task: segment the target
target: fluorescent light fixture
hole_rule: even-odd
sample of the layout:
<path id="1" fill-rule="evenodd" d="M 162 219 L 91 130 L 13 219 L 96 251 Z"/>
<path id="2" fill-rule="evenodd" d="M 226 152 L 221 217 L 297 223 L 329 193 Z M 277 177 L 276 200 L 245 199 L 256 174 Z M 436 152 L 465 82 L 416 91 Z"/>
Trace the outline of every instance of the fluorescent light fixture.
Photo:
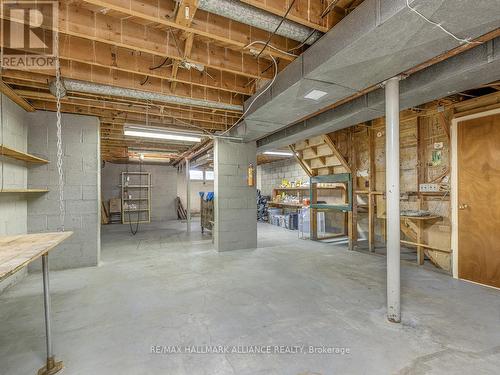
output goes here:
<path id="1" fill-rule="evenodd" d="M 270 151 L 266 151 L 262 153 L 268 155 L 285 156 L 293 156 L 293 154 L 292 152 L 288 152 Z"/>
<path id="2" fill-rule="evenodd" d="M 190 142 L 201 142 L 201 137 L 189 135 L 185 135 L 169 133 L 157 132 L 144 131 L 136 130 L 127 130 L 129 129 L 123 131 L 125 136 L 130 136 L 148 138 L 174 140 Z"/>
<path id="3" fill-rule="evenodd" d="M 314 100 L 318 100 L 328 94 L 329 93 L 319 90 L 314 89 L 304 96 L 304 98 Z"/>

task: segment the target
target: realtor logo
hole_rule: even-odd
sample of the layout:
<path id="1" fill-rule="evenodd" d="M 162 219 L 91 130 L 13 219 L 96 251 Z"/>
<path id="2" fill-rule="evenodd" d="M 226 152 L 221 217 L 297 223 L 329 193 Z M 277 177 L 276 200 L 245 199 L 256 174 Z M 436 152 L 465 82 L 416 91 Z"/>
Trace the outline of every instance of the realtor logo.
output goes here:
<path id="1" fill-rule="evenodd" d="M 55 67 L 55 44 L 54 31 L 58 24 L 58 0 L 51 1 L 49 0 L 43 1 L 3 0 L 1 3 L 1 37 L 2 57 L 1 62 L 2 68 L 11 69 L 50 69 Z"/>

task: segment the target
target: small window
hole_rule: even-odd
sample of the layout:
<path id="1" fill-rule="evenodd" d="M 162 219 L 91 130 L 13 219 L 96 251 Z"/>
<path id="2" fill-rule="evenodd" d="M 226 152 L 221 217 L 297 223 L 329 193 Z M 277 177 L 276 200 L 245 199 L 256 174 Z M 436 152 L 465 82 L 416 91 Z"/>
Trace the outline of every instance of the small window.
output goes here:
<path id="1" fill-rule="evenodd" d="M 193 180 L 203 180 L 203 171 L 199 170 L 190 170 L 190 179 Z"/>
<path id="2" fill-rule="evenodd" d="M 214 179 L 214 171 L 207 171 L 209 170 L 205 171 L 205 179 L 208 181 L 213 181 Z"/>

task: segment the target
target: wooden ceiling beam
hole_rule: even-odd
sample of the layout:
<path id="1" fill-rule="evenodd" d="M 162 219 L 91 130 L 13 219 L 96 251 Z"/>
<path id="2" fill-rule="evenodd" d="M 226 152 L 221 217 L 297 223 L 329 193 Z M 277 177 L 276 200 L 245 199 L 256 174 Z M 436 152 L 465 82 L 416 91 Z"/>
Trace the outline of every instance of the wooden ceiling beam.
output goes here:
<path id="1" fill-rule="evenodd" d="M 63 35 L 60 41 L 60 52 L 62 59 L 91 64 L 100 67 L 130 73 L 143 74 L 141 82 L 144 82 L 146 77 L 157 78 L 186 86 L 181 92 L 196 90 L 201 90 L 205 88 L 221 90 L 228 92 L 234 92 L 248 96 L 254 94 L 248 84 L 249 78 L 216 69 L 206 68 L 206 72 L 201 72 L 195 69 L 180 69 L 179 74 L 175 73 L 172 64 L 161 66 L 166 58 L 146 53 L 80 38 Z"/>
<path id="2" fill-rule="evenodd" d="M 193 122 L 190 126 L 183 123 L 180 124 L 174 121 L 171 117 L 167 117 L 152 115 L 148 116 L 148 121 L 146 121 L 146 117 L 144 114 L 127 111 L 116 110 L 112 110 L 108 108 L 103 108 L 78 105 L 70 103 L 62 103 L 61 111 L 65 113 L 69 113 L 87 115 L 120 120 L 124 121 L 124 122 L 160 124 L 165 125 L 176 125 L 184 129 L 191 129 L 195 130 L 201 128 L 207 130 L 224 130 L 227 128 L 219 124 L 211 124 L 211 126 Z M 30 101 L 34 108 L 38 110 L 56 111 L 56 102 L 34 99 Z"/>
<path id="3" fill-rule="evenodd" d="M 6 96 L 26 111 L 29 112 L 34 112 L 35 108 L 23 98 L 16 93 L 9 85 L 5 83 L 0 78 L 0 93 L 4 94 Z"/>
<path id="4" fill-rule="evenodd" d="M 287 17 L 287 19 L 308 27 L 312 28 L 325 33 L 329 30 L 324 24 L 321 15 L 323 8 L 321 0 L 307 0 L 305 1 L 298 1 L 295 3 Z M 289 6 L 289 1 L 278 1 L 280 2 L 265 0 L 241 0 L 242 2 L 281 17 L 285 14 Z M 277 4 L 281 4 L 278 8 Z"/>
<path id="5" fill-rule="evenodd" d="M 97 13 L 103 13 L 119 19 L 126 19 L 133 22 L 160 29 L 179 29 L 186 33 L 193 33 L 197 40 L 202 40 L 248 54 L 252 53 L 246 46 L 256 40 L 265 40 L 270 36 L 268 32 L 213 14 L 198 9 L 192 17 L 191 23 L 178 22 L 174 13 L 174 1 L 166 0 L 156 3 L 138 3 L 134 0 L 123 0 L 119 3 L 109 0 L 79 0 L 79 5 Z M 297 46 L 298 42 L 276 35 L 273 39 L 273 46 L 285 51 Z M 296 58 L 269 48 L 266 48 L 266 53 L 292 62 Z M 191 0 L 181 2 L 180 8 L 186 3 L 192 5 L 197 2 Z M 182 13 L 180 17 L 186 14 Z"/>
<path id="6" fill-rule="evenodd" d="M 192 21 L 197 10 L 197 0 L 182 0 L 179 4 L 175 18 L 175 22 L 180 25 L 188 27 L 191 25 Z M 184 45 L 183 60 L 186 60 L 190 57 L 193 45 L 194 39 L 194 33 L 189 31 L 183 31 L 182 36 L 183 34 Z M 173 63 L 172 70 L 172 77 L 176 79 L 181 61 L 177 60 Z M 171 84 L 171 91 L 174 92 L 176 91 L 177 82 L 173 81 Z M 252 89 L 249 86 L 248 89 Z"/>
<path id="7" fill-rule="evenodd" d="M 102 13 L 96 13 L 64 2 L 60 8 L 60 20 L 59 29 L 61 33 L 129 49 L 162 57 L 168 57 L 175 60 L 182 60 L 183 56 L 173 36 L 177 31 L 166 31 L 149 26 L 137 24 L 128 20 L 121 20 Z M 271 60 L 261 58 L 257 60 L 252 56 L 247 54 L 199 40 L 194 40 L 192 54 L 188 61 L 206 67 L 231 73 L 251 78 L 272 78 L 272 72 L 263 72 Z"/>
<path id="8" fill-rule="evenodd" d="M 86 81 L 98 84 L 115 86 L 149 92 L 173 95 L 170 91 L 170 86 L 161 80 L 157 79 L 151 79 L 148 83 L 143 86 L 140 85 L 140 75 L 135 75 L 131 73 L 125 73 L 121 74 L 108 70 L 97 68 L 91 65 L 72 62 L 61 61 L 61 70 L 63 77 Z M 47 84 L 48 79 L 52 81 L 54 72 L 42 70 L 25 71 L 15 70 L 4 70 L 1 74 L 5 77 L 16 79 L 33 80 L 31 81 Z M 241 101 L 234 97 L 229 93 L 225 93 L 221 91 L 215 92 L 209 90 L 205 90 L 201 92 L 195 91 L 191 93 L 191 98 L 216 102 L 241 105 Z M 208 110 L 211 107 L 201 105 L 196 107 Z"/>
<path id="9" fill-rule="evenodd" d="M 69 98 L 67 97 L 62 99 L 62 103 L 72 104 L 82 106 L 90 106 L 97 108 L 119 111 L 130 113 L 136 113 L 153 117 L 170 118 L 177 120 L 189 122 L 196 126 L 206 126 L 202 123 L 220 125 L 223 127 L 228 127 L 234 123 L 223 116 L 212 116 L 205 114 L 200 114 L 196 115 L 188 112 L 177 112 L 170 110 L 166 110 L 156 106 L 140 106 L 121 103 L 115 103 L 104 100 L 96 100 L 82 99 L 73 97 Z M 56 99 L 51 93 L 45 92 L 40 92 L 29 90 L 16 90 L 17 94 L 24 99 L 37 100 L 41 100 L 55 103 Z"/>
<path id="10" fill-rule="evenodd" d="M 181 113 L 188 113 L 199 114 L 205 116 L 220 116 L 228 119 L 232 122 L 237 120 L 240 116 L 240 112 L 231 112 L 220 110 L 215 110 L 207 108 L 192 107 L 153 101 L 154 102 L 148 102 L 130 98 L 123 98 L 83 93 L 72 93 L 68 96 L 82 100 L 91 100 L 104 101 L 111 103 L 127 105 L 135 105 L 143 107 L 150 106 L 170 110 Z M 3 77 L 4 81 L 14 88 L 16 91 L 34 89 L 40 92 L 47 92 L 48 88 L 47 84 L 45 80 L 43 82 Z"/>

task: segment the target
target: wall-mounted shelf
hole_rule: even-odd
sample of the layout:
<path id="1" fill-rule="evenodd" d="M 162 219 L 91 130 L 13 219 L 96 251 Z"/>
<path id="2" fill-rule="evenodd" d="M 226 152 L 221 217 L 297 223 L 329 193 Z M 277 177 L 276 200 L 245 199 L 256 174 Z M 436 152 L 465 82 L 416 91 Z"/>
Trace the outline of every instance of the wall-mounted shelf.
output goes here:
<path id="1" fill-rule="evenodd" d="M 49 161 L 35 156 L 15 149 L 4 145 L 0 145 L 0 155 L 14 159 L 30 163 L 37 164 L 44 164 L 49 163 Z"/>
<path id="2" fill-rule="evenodd" d="M 38 194 L 50 192 L 46 189 L 31 189 L 21 188 L 17 188 L 15 189 L 4 189 L 0 190 L 0 194 L 15 193 L 38 193 Z"/>

